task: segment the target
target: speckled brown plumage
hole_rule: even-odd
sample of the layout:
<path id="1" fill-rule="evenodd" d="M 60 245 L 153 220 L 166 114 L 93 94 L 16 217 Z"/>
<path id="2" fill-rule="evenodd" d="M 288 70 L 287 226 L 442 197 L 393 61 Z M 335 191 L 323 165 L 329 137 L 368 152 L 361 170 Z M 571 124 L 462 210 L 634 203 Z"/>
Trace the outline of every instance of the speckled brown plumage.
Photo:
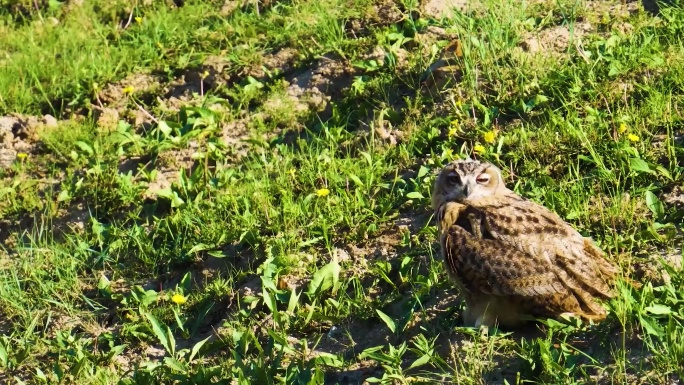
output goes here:
<path id="1" fill-rule="evenodd" d="M 472 326 L 486 325 L 515 326 L 534 317 L 556 318 L 563 314 L 571 314 L 596 321 L 604 319 L 607 313 L 598 300 L 606 300 L 615 296 L 611 285 L 619 270 L 605 259 L 603 251 L 590 239 L 584 237 L 556 214 L 542 206 L 519 196 L 505 186 L 499 169 L 488 163 L 470 160 L 453 162 L 445 167 L 436 180 L 432 197 L 432 204 L 436 214 L 443 257 L 450 277 L 462 289 L 466 302 L 465 323 Z"/>

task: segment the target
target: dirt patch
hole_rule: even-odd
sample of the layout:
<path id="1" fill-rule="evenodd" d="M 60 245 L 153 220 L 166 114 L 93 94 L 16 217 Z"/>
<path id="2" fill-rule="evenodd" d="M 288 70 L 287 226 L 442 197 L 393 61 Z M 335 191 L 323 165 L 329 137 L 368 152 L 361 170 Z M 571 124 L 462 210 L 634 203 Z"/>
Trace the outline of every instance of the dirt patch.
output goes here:
<path id="1" fill-rule="evenodd" d="M 462 12 L 465 11 L 468 5 L 468 0 L 428 0 L 422 3 L 422 7 L 425 13 L 430 16 L 437 19 L 450 16 L 451 12 L 456 9 Z"/>
<path id="2" fill-rule="evenodd" d="M 219 14 L 222 16 L 228 16 L 238 9 L 243 9 L 241 10 L 247 11 L 251 10 L 257 14 L 267 11 L 270 7 L 277 2 L 273 0 L 261 0 L 257 1 L 247 0 L 225 0 L 223 4 L 220 9 Z"/>
<path id="3" fill-rule="evenodd" d="M 564 53 L 572 46 L 578 46 L 581 42 L 582 37 L 592 28 L 590 24 L 586 22 L 581 22 L 575 24 L 571 32 L 570 27 L 564 25 L 547 28 L 535 33 L 528 34 L 521 43 L 521 49 L 532 54 L 555 55 Z"/>
<path id="4" fill-rule="evenodd" d="M 78 233 L 82 232 L 86 227 L 91 217 L 89 210 L 84 201 L 78 201 L 61 210 L 52 218 L 51 226 L 53 230 L 53 234 L 58 235 L 61 233 L 63 235 Z"/>
<path id="5" fill-rule="evenodd" d="M 164 100 L 158 98 L 159 104 L 171 106 L 171 110 L 179 110 L 182 105 L 193 99 L 195 95 L 203 96 L 209 91 L 228 84 L 235 80 L 226 70 L 230 66 L 231 62 L 227 59 L 225 55 L 210 55 L 205 58 L 203 64 L 197 68 L 190 69 L 182 71 L 169 83 L 164 86 Z"/>
<path id="6" fill-rule="evenodd" d="M 93 111 L 96 118 L 97 126 L 100 131 L 105 132 L 112 132 L 116 129 L 121 118 L 119 111 L 117 109 L 108 107 L 93 106 L 94 110 Z"/>
<path id="7" fill-rule="evenodd" d="M 289 84 L 286 93 L 299 107 L 295 108 L 310 108 L 316 111 L 321 112 L 325 110 L 331 98 L 338 98 L 341 90 L 349 88 L 351 84 L 354 71 L 350 64 L 338 57 L 331 55 L 321 58 L 311 69 L 295 74 L 287 79 Z"/>
<path id="8" fill-rule="evenodd" d="M 369 35 L 373 29 L 397 23 L 401 21 L 404 17 L 402 10 L 399 5 L 392 0 L 380 0 L 373 2 L 371 9 L 360 18 L 352 18 L 348 20 L 345 26 L 345 32 L 349 37 L 357 38 Z"/>
<path id="9" fill-rule="evenodd" d="M 269 53 L 263 56 L 262 57 L 260 62 L 253 64 L 242 71 L 240 75 L 244 77 L 250 76 L 260 81 L 265 81 L 270 77 L 288 73 L 292 71 L 297 60 L 300 59 L 300 55 L 298 51 L 292 48 L 285 47 L 274 53 Z"/>
<path id="10" fill-rule="evenodd" d="M 112 108 L 120 109 L 125 107 L 128 103 L 129 95 L 137 95 L 153 93 L 158 90 L 162 81 L 161 77 L 148 74 L 141 73 L 139 74 L 132 74 L 121 80 L 107 85 L 97 94 L 97 99 L 101 106 L 105 105 Z"/>
<path id="11" fill-rule="evenodd" d="M 179 173 L 184 172 L 191 174 L 196 161 L 192 157 L 199 147 L 199 144 L 195 141 L 191 141 L 188 147 L 183 149 L 177 149 L 166 151 L 159 155 L 157 162 L 157 175 L 155 180 L 149 182 L 147 188 L 143 194 L 144 199 L 157 199 L 159 191 L 170 189 L 173 183 L 177 181 L 179 177 Z"/>
<path id="12" fill-rule="evenodd" d="M 684 209 L 684 188 L 678 185 L 673 187 L 673 188 L 670 192 L 663 194 L 662 198 L 664 203 L 670 206 L 675 210 Z"/>
<path id="13" fill-rule="evenodd" d="M 16 114 L 0 117 L 0 168 L 6 168 L 10 166 L 21 152 L 27 154 L 34 152 L 35 144 L 39 139 L 39 134 L 43 129 L 56 128 L 59 124 L 56 118 L 50 115 L 44 115 L 43 117 L 27 116 Z"/>

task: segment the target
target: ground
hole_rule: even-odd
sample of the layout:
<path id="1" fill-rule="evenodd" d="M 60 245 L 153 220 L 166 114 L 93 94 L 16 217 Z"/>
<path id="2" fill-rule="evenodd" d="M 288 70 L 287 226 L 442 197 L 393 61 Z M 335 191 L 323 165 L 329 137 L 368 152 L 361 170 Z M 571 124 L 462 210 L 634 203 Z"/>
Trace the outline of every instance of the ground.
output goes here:
<path id="1" fill-rule="evenodd" d="M 186 1 L 54 1 L 0 0 L 0 383 L 147 384 L 325 384 L 398 383 L 507 384 L 679 384 L 684 373 L 684 275 L 681 271 L 683 199 L 684 10 L 674 2 L 531 0 L 526 2 L 410 0 Z M 628 277 L 644 285 L 638 291 L 619 280 L 617 297 L 606 304 L 610 317 L 599 325 L 548 319 L 515 331 L 462 327 L 463 300 L 443 269 L 429 197 L 436 172 L 450 160 L 467 157 L 482 158 L 500 166 L 510 189 L 551 209 L 597 243 Z"/>

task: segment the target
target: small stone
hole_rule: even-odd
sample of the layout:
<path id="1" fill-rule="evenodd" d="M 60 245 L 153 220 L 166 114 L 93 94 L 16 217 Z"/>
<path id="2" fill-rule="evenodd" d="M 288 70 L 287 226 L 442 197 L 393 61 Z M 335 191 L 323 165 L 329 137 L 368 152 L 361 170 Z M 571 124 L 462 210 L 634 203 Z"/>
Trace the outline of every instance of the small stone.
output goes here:
<path id="1" fill-rule="evenodd" d="M 43 116 L 43 123 L 46 128 L 54 128 L 58 127 L 58 122 L 56 118 L 51 115 L 47 114 Z"/>
<path id="2" fill-rule="evenodd" d="M 7 168 L 11 166 L 16 158 L 18 152 L 13 149 L 4 148 L 0 148 L 0 169 L 5 168 Z"/>

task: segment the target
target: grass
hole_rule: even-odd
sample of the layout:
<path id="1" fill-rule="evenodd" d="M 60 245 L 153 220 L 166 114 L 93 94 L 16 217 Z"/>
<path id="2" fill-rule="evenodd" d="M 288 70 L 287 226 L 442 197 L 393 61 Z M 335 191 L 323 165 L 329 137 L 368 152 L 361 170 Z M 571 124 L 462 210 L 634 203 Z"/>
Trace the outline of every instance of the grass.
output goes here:
<path id="1" fill-rule="evenodd" d="M 258 384 L 436 383 L 487 384 L 679 383 L 684 372 L 684 274 L 676 267 L 681 258 L 682 186 L 681 107 L 684 97 L 684 9 L 664 4 L 657 16 L 627 5 L 568 1 L 507 4 L 486 1 L 445 18 L 430 17 L 413 1 L 300 1 L 248 3 L 227 13 L 223 1 L 154 2 L 133 7 L 122 2 L 0 1 L 0 113 L 16 123 L 9 141 L 0 127 L 0 153 L 13 158 L 0 172 L 0 377 L 2 383 L 150 384 Z M 628 276 L 645 284 L 639 291 L 622 286 L 605 322 L 594 326 L 549 320 L 525 332 L 469 329 L 461 325 L 462 304 L 442 265 L 428 199 L 436 171 L 450 160 L 474 154 L 503 168 L 508 186 L 557 212 L 586 236 L 592 236 Z M 444 44 L 440 30 L 461 43 L 452 85 L 438 93 L 421 83 Z M 563 41 L 552 33 L 565 30 L 583 34 L 581 41 L 527 53 L 536 35 L 544 44 Z M 57 125 L 37 123 L 46 113 L 58 118 Z"/>

